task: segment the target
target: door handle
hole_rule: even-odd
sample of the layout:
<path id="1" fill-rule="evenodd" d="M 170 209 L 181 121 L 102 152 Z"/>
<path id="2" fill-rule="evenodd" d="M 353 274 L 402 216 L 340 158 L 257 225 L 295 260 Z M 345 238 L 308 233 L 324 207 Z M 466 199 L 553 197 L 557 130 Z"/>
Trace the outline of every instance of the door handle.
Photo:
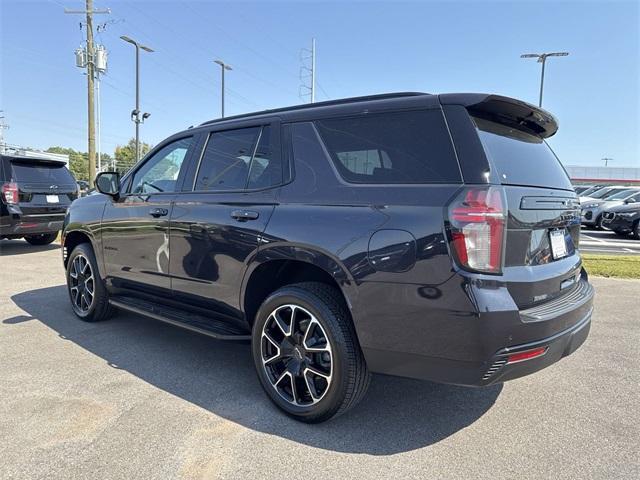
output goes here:
<path id="1" fill-rule="evenodd" d="M 149 213 L 152 217 L 156 218 L 168 215 L 168 209 L 162 208 L 152 208 Z"/>
<path id="2" fill-rule="evenodd" d="M 235 210 L 230 213 L 231 217 L 238 221 L 243 222 L 250 220 L 255 220 L 259 217 L 259 213 L 254 211 L 244 210 Z"/>

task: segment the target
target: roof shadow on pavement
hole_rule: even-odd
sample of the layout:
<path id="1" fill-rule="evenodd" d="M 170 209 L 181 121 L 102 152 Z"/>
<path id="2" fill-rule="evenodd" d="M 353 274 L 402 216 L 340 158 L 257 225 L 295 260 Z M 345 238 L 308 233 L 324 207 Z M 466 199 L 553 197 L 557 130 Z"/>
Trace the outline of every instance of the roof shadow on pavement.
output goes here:
<path id="1" fill-rule="evenodd" d="M 63 341 L 70 341 L 100 357 L 112 367 L 124 370 L 161 389 L 242 426 L 318 448 L 341 452 L 389 455 L 425 447 L 446 438 L 476 421 L 492 406 L 502 389 L 501 385 L 482 388 L 467 388 L 379 375 L 373 377 L 369 390 L 363 401 L 348 413 L 324 424 L 307 425 L 288 418 L 277 409 L 263 392 L 255 373 L 249 344 L 219 341 L 153 320 L 127 313 L 119 313 L 107 322 L 85 323 L 77 319 L 71 310 L 65 286 L 61 285 L 21 293 L 11 297 L 17 306 L 58 333 Z M 2 322 L 7 325 L 19 324 L 11 318 Z"/>

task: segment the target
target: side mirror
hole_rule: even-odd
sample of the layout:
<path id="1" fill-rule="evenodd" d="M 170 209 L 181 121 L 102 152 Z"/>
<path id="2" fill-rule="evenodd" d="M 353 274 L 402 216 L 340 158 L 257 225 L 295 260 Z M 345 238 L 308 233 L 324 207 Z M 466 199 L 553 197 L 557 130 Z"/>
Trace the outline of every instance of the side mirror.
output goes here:
<path id="1" fill-rule="evenodd" d="M 97 175 L 96 180 L 95 179 L 96 188 L 99 192 L 113 197 L 117 197 L 120 192 L 120 178 L 118 172 L 102 172 Z"/>
<path id="2" fill-rule="evenodd" d="M 629 204 L 636 203 L 636 200 L 632 198 L 630 198 L 624 201 L 625 204 Z"/>

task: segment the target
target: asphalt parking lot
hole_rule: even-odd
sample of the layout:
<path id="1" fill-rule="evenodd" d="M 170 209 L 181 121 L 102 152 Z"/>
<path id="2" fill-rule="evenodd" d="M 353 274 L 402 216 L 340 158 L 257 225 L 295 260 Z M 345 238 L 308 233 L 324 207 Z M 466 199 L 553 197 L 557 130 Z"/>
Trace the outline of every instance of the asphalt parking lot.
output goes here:
<path id="1" fill-rule="evenodd" d="M 640 255 L 640 240 L 636 240 L 629 236 L 625 237 L 620 237 L 611 231 L 605 230 L 588 230 L 583 228 L 581 232 L 580 247 L 581 251 L 606 254 Z"/>
<path id="2" fill-rule="evenodd" d="M 88 324 L 75 319 L 68 304 L 59 251 L 55 246 L 35 248 L 21 241 L 1 241 L 0 246 L 0 440 L 2 447 L 0 478 L 155 479 L 181 478 L 294 479 L 388 478 L 403 479 L 450 478 L 513 478 L 640 479 L 640 314 L 637 301 L 640 282 L 599 278 L 592 279 L 597 290 L 596 307 L 591 335 L 583 347 L 560 363 L 535 375 L 484 389 L 472 389 L 375 375 L 366 399 L 352 412 L 326 424 L 309 426 L 288 419 L 273 407 L 262 392 L 254 372 L 248 345 L 221 342 L 130 314 L 121 314 L 106 323 Z"/>

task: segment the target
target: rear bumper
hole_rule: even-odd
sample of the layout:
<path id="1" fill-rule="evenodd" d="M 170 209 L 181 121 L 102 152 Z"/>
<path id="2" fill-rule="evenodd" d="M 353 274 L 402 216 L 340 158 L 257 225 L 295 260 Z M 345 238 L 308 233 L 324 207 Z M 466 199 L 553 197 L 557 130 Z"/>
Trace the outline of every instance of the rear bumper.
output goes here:
<path id="1" fill-rule="evenodd" d="M 593 308 L 594 289 L 584 277 L 572 291 L 555 300 L 530 309 L 512 312 L 501 311 L 470 315 L 465 319 L 452 316 L 447 323 L 458 323 L 457 328 L 465 332 L 465 338 L 460 335 L 447 338 L 437 331 L 425 332 L 424 341 L 428 343 L 428 338 L 437 335 L 442 343 L 446 342 L 450 351 L 471 352 L 466 358 L 451 358 L 413 352 L 362 347 L 370 369 L 374 372 L 468 386 L 484 386 L 509 380 L 533 373 L 549 366 L 572 353 L 583 344 L 589 333 Z M 545 347 L 544 355 L 514 363 L 509 363 L 509 355 L 534 349 Z M 477 352 L 487 351 L 486 356 L 478 358 Z"/>
<path id="2" fill-rule="evenodd" d="M 48 233 L 53 233 L 61 230 L 63 225 L 64 217 L 64 213 L 59 215 L 36 216 L 34 215 L 24 215 L 17 218 L 3 218 L 0 228 L 0 237 L 9 238 L 15 238 L 22 237 L 26 235 L 34 235 Z"/>

